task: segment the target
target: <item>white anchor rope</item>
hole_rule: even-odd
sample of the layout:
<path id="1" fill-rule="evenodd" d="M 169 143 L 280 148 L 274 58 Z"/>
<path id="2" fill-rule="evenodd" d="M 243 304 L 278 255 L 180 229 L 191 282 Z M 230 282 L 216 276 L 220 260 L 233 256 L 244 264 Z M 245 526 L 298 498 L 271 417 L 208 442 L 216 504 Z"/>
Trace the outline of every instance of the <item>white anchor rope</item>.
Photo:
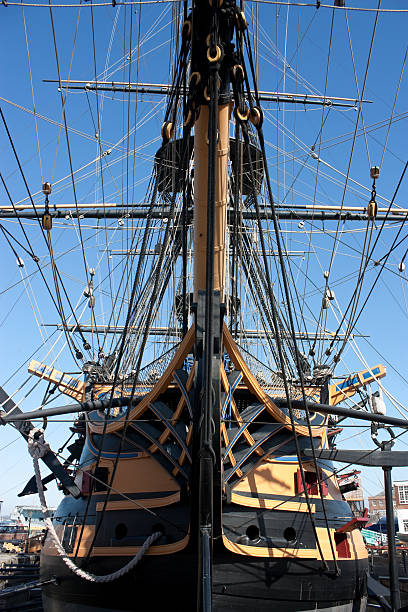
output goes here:
<path id="1" fill-rule="evenodd" d="M 45 523 L 54 545 L 65 564 L 74 574 L 88 581 L 98 583 L 104 583 L 113 581 L 121 577 L 135 567 L 154 542 L 163 534 L 156 532 L 148 537 L 136 555 L 124 566 L 118 570 L 110 574 L 101 576 L 89 573 L 77 566 L 67 554 L 62 545 L 56 532 L 50 516 L 45 497 L 39 464 L 39 459 L 45 455 L 50 449 L 49 445 L 45 442 L 43 431 L 37 428 L 33 428 L 29 433 L 28 442 L 28 449 L 33 461 L 35 475 L 41 506 L 45 519 Z"/>

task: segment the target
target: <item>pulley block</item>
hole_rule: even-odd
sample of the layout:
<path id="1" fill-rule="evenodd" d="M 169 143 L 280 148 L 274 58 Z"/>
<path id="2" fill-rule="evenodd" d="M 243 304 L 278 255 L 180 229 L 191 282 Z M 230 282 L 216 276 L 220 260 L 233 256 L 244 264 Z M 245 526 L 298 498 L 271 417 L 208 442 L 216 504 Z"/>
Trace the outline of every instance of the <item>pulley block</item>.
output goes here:
<path id="1" fill-rule="evenodd" d="M 52 218 L 50 214 L 49 213 L 45 213 L 42 218 L 42 226 L 44 230 L 48 231 L 52 229 Z"/>
<path id="2" fill-rule="evenodd" d="M 52 188 L 51 183 L 47 182 L 44 182 L 42 186 L 42 190 L 43 194 L 47 196 L 51 194 Z"/>
<path id="3" fill-rule="evenodd" d="M 367 207 L 367 215 L 370 220 L 374 220 L 375 219 L 377 214 L 378 206 L 375 200 L 373 198 L 369 203 Z"/>
<path id="4" fill-rule="evenodd" d="M 173 123 L 168 121 L 163 123 L 161 130 L 161 134 L 162 138 L 165 143 L 169 141 L 171 139 L 174 130 Z"/>

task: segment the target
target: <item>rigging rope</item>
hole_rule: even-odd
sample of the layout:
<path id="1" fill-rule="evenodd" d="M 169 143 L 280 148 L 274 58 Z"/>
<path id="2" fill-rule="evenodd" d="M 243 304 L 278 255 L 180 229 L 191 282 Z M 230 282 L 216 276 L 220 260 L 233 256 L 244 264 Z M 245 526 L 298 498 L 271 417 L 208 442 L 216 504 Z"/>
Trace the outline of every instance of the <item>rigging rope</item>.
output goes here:
<path id="1" fill-rule="evenodd" d="M 49 0 L 49 8 L 52 30 L 54 47 L 57 69 L 62 110 L 65 132 L 71 179 L 78 222 L 78 229 L 80 236 L 82 255 L 84 265 L 86 281 L 89 286 L 88 268 L 83 240 L 78 204 L 77 197 L 71 153 L 65 108 L 65 100 L 64 100 L 60 69 L 59 60 L 54 22 L 52 10 L 51 0 Z"/>
<path id="2" fill-rule="evenodd" d="M 381 274 L 390 255 L 396 244 L 403 227 L 408 218 L 408 214 L 405 214 L 403 221 L 389 250 L 383 258 L 384 260 L 371 288 L 358 314 L 353 321 L 353 327 L 356 325 L 375 286 Z M 408 161 L 407 161 L 400 177 L 385 217 L 370 252 L 367 256 L 364 271 L 365 272 L 369 261 L 370 261 L 377 243 L 380 235 L 383 228 L 392 205 L 396 197 L 408 166 Z M 329 348 L 331 348 L 337 337 L 356 292 L 357 288 L 356 288 L 346 310 L 331 342 Z M 340 355 L 345 346 L 344 342 L 341 351 L 336 354 Z M 350 334 L 353 328 L 350 328 L 348 332 Z"/>
<path id="3" fill-rule="evenodd" d="M 306 405 L 306 396 L 304 382 L 304 376 L 300 361 L 300 356 L 297 347 L 294 323 L 290 300 L 290 293 L 279 233 L 279 229 L 271 187 L 262 128 L 262 122 L 263 114 L 260 106 L 258 90 L 248 31 L 247 36 L 247 50 L 254 88 L 257 107 L 254 106 L 247 75 L 245 81 L 250 108 L 250 114 L 253 119 L 258 118 L 254 122 L 257 130 L 263 161 L 268 197 L 271 210 L 280 265 L 289 321 L 295 352 L 295 361 L 299 376 L 305 408 L 305 413 L 310 439 L 313 438 L 309 411 Z M 323 554 L 317 532 L 316 524 L 312 512 L 300 450 L 295 424 L 293 409 L 287 380 L 283 365 L 283 358 L 281 346 L 281 339 L 277 335 L 276 340 L 283 371 L 283 379 L 288 408 L 290 416 L 302 483 L 304 490 L 310 520 L 315 536 L 316 542 L 324 567 L 328 570 L 328 566 Z M 329 527 L 323 492 L 319 466 L 317 464 L 315 449 L 312 442 L 311 446 L 313 460 L 321 503 L 336 575 L 340 572 Z M 266 278 L 271 299 L 272 312 L 275 319 L 276 311 L 272 297 L 273 293 L 268 268 L 262 227 L 257 196 L 254 189 L 253 193 L 258 223 L 258 228 L 264 261 Z M 245 142 L 247 147 L 251 174 L 253 183 L 254 174 L 247 126 L 246 122 L 241 120 Z M 241 57 L 245 75 L 244 57 Z"/>
<path id="4" fill-rule="evenodd" d="M 43 183 L 43 173 L 42 162 L 41 158 L 39 136 L 38 129 L 36 108 L 35 103 L 33 83 L 30 54 L 29 48 L 27 31 L 25 15 L 24 8 L 22 8 L 22 14 L 24 27 L 25 39 L 27 55 L 27 59 L 29 71 L 31 92 L 33 108 L 37 146 L 41 178 L 41 183 Z"/>
<path id="5" fill-rule="evenodd" d="M 348 185 L 355 145 L 360 116 L 362 115 L 362 106 L 360 103 L 358 110 L 355 127 L 351 149 L 347 168 L 346 179 L 344 185 L 341 203 L 341 210 L 343 207 Z M 363 84 L 361 92 L 361 97 L 364 97 L 372 54 L 379 15 L 379 9 L 380 9 L 382 0 L 379 0 L 374 24 L 371 39 L 369 51 L 366 65 Z M 337 238 L 340 226 L 340 217 L 337 224 L 335 239 L 334 243 L 328 271 L 330 276 L 335 254 L 337 250 Z"/>
<path id="6" fill-rule="evenodd" d="M 163 242 L 159 255 L 154 276 L 154 282 L 141 344 L 133 378 L 131 397 L 134 395 L 153 315 L 154 306 L 158 295 L 160 276 L 172 225 L 174 221 L 177 194 L 174 190 L 171 198 L 170 209 L 168 213 Z M 138 286 L 143 264 L 146 259 L 142 256 L 145 254 L 148 235 L 148 230 L 154 205 L 157 197 L 158 187 L 158 176 L 155 176 L 150 208 L 147 218 L 147 226 L 143 236 L 141 251 L 142 255 L 139 259 L 131 294 L 130 301 L 125 324 L 116 361 L 115 373 L 112 387 L 111 400 L 113 396 L 118 377 L 129 329 L 133 323 L 135 314 L 136 293 Z M 184 127 L 181 154 L 181 162 L 176 171 L 176 184 L 179 182 L 187 156 L 191 126 Z M 120 455 L 125 440 L 128 423 L 124 427 L 110 478 L 110 484 L 113 483 Z M 101 518 L 96 528 L 88 553 L 87 558 L 89 557 L 102 524 L 103 518 L 110 495 L 110 489 L 108 489 L 101 514 Z M 99 462 L 103 445 L 103 440 L 106 433 L 107 419 L 105 419 L 97 462 Z M 176 108 L 180 99 L 177 95 L 175 102 L 171 95 L 166 116 L 169 116 L 173 103 Z M 183 42 L 179 57 L 180 59 L 188 52 L 188 45 Z M 177 81 L 180 85 L 182 76 L 176 73 Z M 129 416 L 130 408 L 129 404 L 126 414 L 126 422 Z M 181 73 L 185 72 L 186 68 L 185 62 L 182 66 Z M 177 112 L 173 110 L 173 118 Z M 86 510 L 88 513 L 89 507 L 88 503 Z M 83 523 L 81 533 L 83 534 Z"/>
<path id="7" fill-rule="evenodd" d="M 21 175 L 27 191 L 44 239 L 49 250 L 49 240 L 48 240 L 41 222 L 37 209 L 35 205 L 24 173 L 12 138 L 8 128 L 7 123 L 1 108 L 0 109 L 0 114 L 19 169 Z M 36 263 L 42 277 L 53 302 L 62 321 L 64 324 L 64 317 L 63 312 L 59 307 L 56 302 L 39 264 L 39 258 L 35 256 L 32 247 L 10 194 L 7 188 L 3 177 L 0 172 L 0 177 L 4 186 L 9 199 L 12 205 L 15 214 L 19 221 L 20 226 L 31 250 L 33 254 L 32 257 Z M 74 319 L 76 317 L 60 274 L 55 264 L 55 270 L 71 309 Z M 78 323 L 78 330 L 82 337 L 85 346 L 85 340 Z"/>
<path id="8" fill-rule="evenodd" d="M 28 450 L 33 460 L 34 470 L 42 511 L 44 515 L 45 523 L 54 546 L 67 567 L 77 576 L 88 581 L 96 583 L 105 583 L 114 581 L 122 577 L 136 566 L 156 540 L 162 536 L 162 532 L 156 532 L 150 535 L 145 541 L 137 553 L 126 565 L 112 573 L 100 576 L 88 572 L 78 567 L 67 554 L 63 547 L 54 527 L 46 502 L 39 463 L 39 459 L 45 456 L 50 450 L 49 444 L 45 442 L 42 429 L 33 428 L 30 432 L 28 438 Z"/>

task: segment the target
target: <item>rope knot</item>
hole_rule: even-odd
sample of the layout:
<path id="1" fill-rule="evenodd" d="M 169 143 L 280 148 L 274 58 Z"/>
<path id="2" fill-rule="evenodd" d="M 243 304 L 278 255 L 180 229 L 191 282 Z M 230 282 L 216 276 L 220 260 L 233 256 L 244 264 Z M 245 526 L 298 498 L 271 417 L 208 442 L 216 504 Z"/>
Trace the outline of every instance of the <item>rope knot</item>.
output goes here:
<path id="1" fill-rule="evenodd" d="M 43 429 L 38 428 L 34 428 L 30 430 L 28 437 L 28 450 L 30 454 L 33 458 L 39 459 L 45 456 L 50 450 L 49 443 L 45 442 Z"/>

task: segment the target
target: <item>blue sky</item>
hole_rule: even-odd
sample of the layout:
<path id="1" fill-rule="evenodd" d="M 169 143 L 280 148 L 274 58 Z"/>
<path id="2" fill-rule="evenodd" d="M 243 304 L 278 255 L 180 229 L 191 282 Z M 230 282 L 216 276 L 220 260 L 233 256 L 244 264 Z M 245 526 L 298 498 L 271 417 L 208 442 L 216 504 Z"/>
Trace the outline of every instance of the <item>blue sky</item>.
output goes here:
<path id="1" fill-rule="evenodd" d="M 37 125 L 41 156 L 39 161 L 35 121 L 29 111 L 33 108 L 22 7 L 1 7 L 0 31 L 3 61 L 1 67 L 1 105 L 32 194 L 40 192 L 42 180 L 53 181 L 52 205 L 74 202 L 64 130 L 60 132 L 61 100 L 55 84 L 42 83 L 42 79 L 57 79 L 57 67 L 48 8 L 24 8 L 35 103 L 38 116 Z M 320 107 L 280 106 L 266 102 L 265 135 L 276 202 L 341 204 L 357 111 L 331 109 L 327 116 Z M 380 165 L 389 125 L 374 126 L 392 115 L 399 120 L 391 125 L 377 188 L 380 206 L 388 206 L 406 160 L 407 106 L 407 66 L 403 74 L 397 101 L 393 107 L 405 54 L 408 13 L 380 13 L 363 97 L 373 102 L 365 105 L 360 125 L 371 126 L 366 142 L 359 132 L 351 163 L 350 181 L 344 196 L 344 205 L 366 206 L 370 194 L 369 165 Z M 325 89 L 332 10 L 259 4 L 259 89 L 322 94 Z M 106 202 L 144 201 L 153 155 L 158 146 L 165 101 L 156 96 L 141 95 L 137 105 L 124 94 L 99 96 L 101 150 L 110 153 L 103 158 L 104 192 Z M 168 83 L 172 5 L 133 7 L 94 7 L 96 70 L 99 79 L 125 81 L 131 80 L 152 83 Z M 14 392 L 27 378 L 25 359 L 42 343 L 41 322 L 56 323 L 59 319 L 32 261 L 16 243 L 14 247 L 26 266 L 20 270 L 6 241 L 0 235 L 2 254 L 0 338 L 1 380 L 8 392 Z M 408 245 L 404 241 L 392 256 L 356 328 L 390 362 L 385 385 L 403 406 L 406 402 L 407 276 L 398 272 L 398 266 Z M 354 72 L 344 11 L 335 10 L 327 82 L 327 95 L 357 98 L 355 78 L 362 89 L 375 17 L 375 12 L 349 11 L 348 16 L 356 76 Z M 102 202 L 99 154 L 96 99 L 94 93 L 74 92 L 68 95 L 66 110 L 78 203 Z M 54 8 L 53 13 L 61 77 L 89 81 L 95 77 L 90 6 L 86 3 L 81 10 Z M 320 289 L 324 284 L 323 273 L 330 261 L 334 235 L 323 235 L 321 222 L 313 224 L 313 250 L 308 243 L 310 226 L 300 229 L 297 223 L 282 223 L 286 249 L 304 251 L 304 258 L 292 259 L 295 281 L 303 288 L 306 271 Z M 87 310 L 82 293 L 86 283 L 82 255 L 78 247 L 77 225 L 65 219 L 53 225 L 53 245 L 72 302 Z M 2 428 L 0 442 L 1 477 L 0 496 L 8 512 L 17 502 L 16 495 L 32 472 L 25 444 L 11 428 Z M 343 311 L 355 285 L 359 262 L 354 249 L 362 250 L 364 224 L 347 223 L 329 282 Z M 125 232 L 113 221 L 108 230 L 87 221 L 82 222 L 88 267 L 98 266 L 97 279 L 104 279 L 108 263 L 101 259 L 108 232 L 111 251 L 127 248 Z M 27 194 L 4 130 L 0 125 L 1 169 L 14 202 L 27 203 Z M 46 261 L 47 249 L 36 220 L 24 224 L 34 251 Z M 386 252 L 400 226 L 384 228 L 373 257 L 380 259 Z M 370 434 L 349 439 L 358 430 L 345 428 L 341 438 L 345 446 L 371 448 Z M 47 437 L 55 449 L 66 439 L 66 422 L 48 426 Z M 364 470 L 366 492 L 373 494 L 381 490 L 381 470 Z M 362 367 L 356 355 L 348 348 L 336 373 L 344 374 Z M 372 367 L 383 360 L 363 337 L 356 342 Z M 42 382 L 22 403 L 24 411 L 39 405 L 46 386 Z M 307 280 L 308 306 L 313 313 L 320 309 L 321 296 Z M 66 349 L 56 360 L 57 367 L 70 372 L 78 369 Z M 310 146 L 319 146 L 319 129 L 324 121 L 317 181 L 315 160 L 310 156 Z M 103 293 L 97 295 L 99 322 L 106 321 L 107 304 Z M 25 247 L 25 238 L 14 220 L 3 224 Z M 398 206 L 407 207 L 407 178 L 395 199 Z M 374 280 L 378 267 L 368 271 L 360 303 Z M 136 148 L 134 169 L 125 162 L 128 149 Z M 349 5 L 373 8 L 376 3 L 366 0 Z M 326 326 L 334 331 L 337 320 L 332 312 Z M 394 472 L 397 479 L 408 478 L 406 468 Z M 405 3 L 395 1 L 383 8 L 405 8 Z M 49 502 L 55 503 L 59 494 L 50 487 Z M 0 187 L 0 204 L 8 204 L 6 193 Z M 45 359 L 47 351 L 42 348 L 33 358 Z M 52 354 L 55 358 L 64 341 L 60 339 Z M 42 193 L 33 197 L 36 203 L 44 203 Z M 388 402 L 389 414 L 398 415 L 394 407 Z M 131 137 L 120 142 L 130 126 Z M 49 266 L 45 274 L 52 287 Z M 140 46 L 137 50 L 140 11 Z M 403 440 L 395 447 L 405 451 Z M 132 134 L 136 116 L 136 137 Z M 15 376 L 4 385 L 17 368 Z M 113 254 L 111 264 L 118 263 Z"/>

